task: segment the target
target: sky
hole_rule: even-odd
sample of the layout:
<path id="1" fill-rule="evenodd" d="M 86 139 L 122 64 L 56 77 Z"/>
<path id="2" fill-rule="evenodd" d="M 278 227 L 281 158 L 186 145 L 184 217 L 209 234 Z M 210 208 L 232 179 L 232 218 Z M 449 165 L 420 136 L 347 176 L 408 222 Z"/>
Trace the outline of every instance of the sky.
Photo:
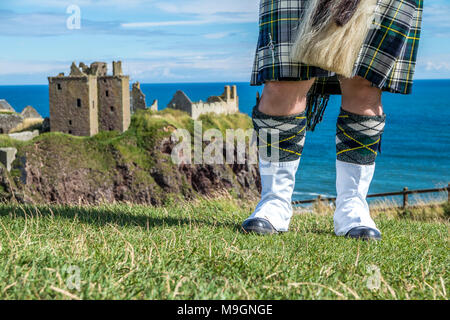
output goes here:
<path id="1" fill-rule="evenodd" d="M 210 82 L 249 82 L 258 34 L 258 14 L 259 0 L 41 0 L 0 0 L 0 85 L 35 84 L 47 84 L 47 76 L 69 71 L 71 61 L 82 62 L 123 60 L 125 72 L 135 81 L 151 83 Z M 425 4 L 423 29 L 416 72 L 416 79 L 450 79 L 450 0 L 427 0 Z M 76 24 L 76 12 L 73 8 L 80 10 L 80 28 Z"/>

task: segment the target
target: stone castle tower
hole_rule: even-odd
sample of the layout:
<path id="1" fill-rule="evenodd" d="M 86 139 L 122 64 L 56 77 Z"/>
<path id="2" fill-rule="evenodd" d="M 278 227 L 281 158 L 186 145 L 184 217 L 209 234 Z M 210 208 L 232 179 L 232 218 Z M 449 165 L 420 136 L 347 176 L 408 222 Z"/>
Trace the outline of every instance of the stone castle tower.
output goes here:
<path id="1" fill-rule="evenodd" d="M 49 77 L 50 125 L 50 130 L 80 136 L 91 136 L 96 134 L 100 131 L 115 131 L 123 132 L 127 130 L 131 122 L 130 105 L 129 76 L 123 75 L 121 62 L 113 62 L 113 75 L 107 75 L 107 64 L 103 62 L 94 62 L 89 67 L 82 63 L 77 67 L 74 62 L 71 67 L 71 72 L 69 76 L 60 75 L 56 77 Z"/>

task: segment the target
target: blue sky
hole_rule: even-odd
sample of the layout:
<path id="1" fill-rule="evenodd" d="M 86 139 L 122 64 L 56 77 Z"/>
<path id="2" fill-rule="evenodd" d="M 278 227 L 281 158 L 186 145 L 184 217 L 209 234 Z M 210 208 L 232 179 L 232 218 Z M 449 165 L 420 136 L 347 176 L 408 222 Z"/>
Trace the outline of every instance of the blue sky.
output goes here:
<path id="1" fill-rule="evenodd" d="M 258 32 L 258 0 L 73 0 L 69 1 L 53 0 L 0 0 L 0 84 L 46 84 L 47 76 L 67 72 L 72 61 L 83 62 L 123 60 L 125 71 L 135 80 L 152 83 L 249 81 Z M 423 31 L 416 75 L 418 79 L 450 78 L 450 0 L 430 0 L 425 2 Z M 65 24 L 70 15 L 66 11 L 70 5 L 78 5 L 81 10 L 81 30 L 69 30 Z"/>

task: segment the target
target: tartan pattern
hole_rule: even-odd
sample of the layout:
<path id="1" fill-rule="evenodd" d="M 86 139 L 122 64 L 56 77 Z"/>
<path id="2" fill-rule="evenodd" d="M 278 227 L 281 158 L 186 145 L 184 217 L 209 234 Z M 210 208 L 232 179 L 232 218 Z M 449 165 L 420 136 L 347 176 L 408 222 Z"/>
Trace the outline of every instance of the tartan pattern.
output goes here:
<path id="1" fill-rule="evenodd" d="M 261 0 L 260 5 L 260 30 L 251 83 L 253 85 L 260 85 L 267 81 L 274 80 L 283 81 L 308 80 L 315 77 L 324 77 L 333 75 L 333 73 L 325 71 L 319 68 L 299 63 L 293 62 L 290 58 L 290 48 L 295 40 L 296 32 L 301 16 L 304 14 L 308 2 L 304 0 Z"/>
<path id="2" fill-rule="evenodd" d="M 273 116 L 267 115 L 259 111 L 256 105 L 253 110 L 252 117 L 254 127 L 258 140 L 258 144 L 259 156 L 263 159 L 270 162 L 286 162 L 295 161 L 301 158 L 306 139 L 306 131 L 307 126 L 306 119 L 306 112 L 297 115 L 287 116 Z"/>
<path id="3" fill-rule="evenodd" d="M 379 0 L 375 19 L 373 23 L 374 28 L 370 30 L 355 65 L 354 74 L 370 81 L 375 86 L 387 91 L 394 93 L 410 94 L 412 90 L 414 72 L 420 38 L 423 8 L 423 0 Z M 295 40 L 296 30 L 308 4 L 309 0 L 260 0 L 260 31 L 251 80 L 251 85 L 261 85 L 268 81 L 294 81 L 307 80 L 314 77 L 318 78 L 312 89 L 313 94 L 341 94 L 339 82 L 336 75 L 316 67 L 295 63 L 289 57 L 291 46 Z"/>
<path id="4" fill-rule="evenodd" d="M 370 165 L 374 164 L 381 144 L 381 137 L 384 131 L 386 115 L 378 116 L 363 116 L 354 114 L 341 109 L 341 111 L 337 121 L 336 144 L 337 159 L 344 162 L 362 165 Z"/>

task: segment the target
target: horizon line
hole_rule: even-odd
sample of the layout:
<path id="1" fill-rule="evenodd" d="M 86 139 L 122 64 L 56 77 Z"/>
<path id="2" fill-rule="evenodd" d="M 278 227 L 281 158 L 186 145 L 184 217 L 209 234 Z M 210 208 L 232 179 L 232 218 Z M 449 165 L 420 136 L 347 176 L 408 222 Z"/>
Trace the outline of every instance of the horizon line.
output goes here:
<path id="1" fill-rule="evenodd" d="M 217 84 L 230 83 L 249 84 L 250 86 L 250 82 L 246 81 L 216 81 L 194 82 L 145 82 L 137 81 L 131 82 L 130 80 L 130 84 L 137 82 L 140 82 L 141 86 L 143 84 L 148 84 L 155 85 L 159 84 L 163 85 L 176 84 Z M 37 83 L 33 84 L 0 84 L 0 86 L 4 87 L 11 86 L 46 86 L 49 84 L 47 83 Z M 442 81 L 447 80 L 449 82 L 450 78 L 419 78 L 414 80 L 415 81 Z"/>

